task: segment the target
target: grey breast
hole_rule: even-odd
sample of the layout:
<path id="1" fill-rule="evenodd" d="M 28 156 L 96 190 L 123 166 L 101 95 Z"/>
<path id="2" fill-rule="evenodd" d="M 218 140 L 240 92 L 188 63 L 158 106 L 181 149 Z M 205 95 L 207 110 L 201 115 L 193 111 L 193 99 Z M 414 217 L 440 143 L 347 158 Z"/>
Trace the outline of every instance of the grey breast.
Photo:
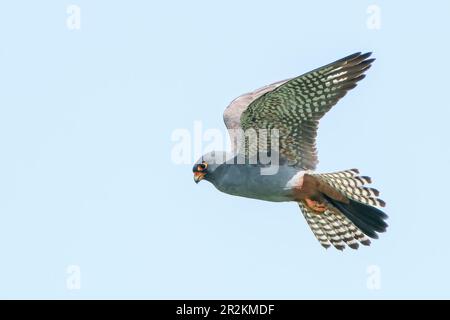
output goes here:
<path id="1" fill-rule="evenodd" d="M 214 178 L 211 182 L 221 191 L 233 195 L 270 201 L 290 201 L 290 190 L 285 187 L 287 183 L 300 169 L 292 167 L 284 165 L 279 166 L 275 174 L 266 175 L 261 173 L 262 166 L 258 165 L 240 164 L 228 164 L 224 163 L 217 168 L 214 173 Z"/>

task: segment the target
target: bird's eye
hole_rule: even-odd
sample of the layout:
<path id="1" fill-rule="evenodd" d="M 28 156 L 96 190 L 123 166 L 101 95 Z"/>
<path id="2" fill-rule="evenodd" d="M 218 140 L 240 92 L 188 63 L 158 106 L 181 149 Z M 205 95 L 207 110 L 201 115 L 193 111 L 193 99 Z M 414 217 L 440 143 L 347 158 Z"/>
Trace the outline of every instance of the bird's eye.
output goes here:
<path id="1" fill-rule="evenodd" d="M 197 166 L 197 171 L 201 172 L 206 170 L 208 165 L 207 164 L 206 162 L 203 162 Z"/>

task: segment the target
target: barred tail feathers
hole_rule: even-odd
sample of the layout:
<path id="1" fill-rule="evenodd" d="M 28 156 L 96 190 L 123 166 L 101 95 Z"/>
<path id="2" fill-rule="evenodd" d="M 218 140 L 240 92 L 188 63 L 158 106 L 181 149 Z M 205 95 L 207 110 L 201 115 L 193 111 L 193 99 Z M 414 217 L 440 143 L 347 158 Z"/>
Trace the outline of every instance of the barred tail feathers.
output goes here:
<path id="1" fill-rule="evenodd" d="M 354 249 L 358 248 L 359 244 L 366 245 L 370 245 L 369 237 L 374 239 L 378 238 L 377 232 L 385 232 L 388 225 L 386 223 L 387 215 L 382 211 L 375 207 L 385 207 L 385 202 L 378 198 L 379 192 L 375 189 L 365 186 L 371 182 L 370 177 L 360 176 L 358 170 L 354 169 L 339 172 L 323 174 L 312 174 L 317 178 L 326 183 L 344 195 L 349 200 L 345 203 L 332 198 L 325 194 L 323 195 L 327 204 L 327 209 L 323 212 L 317 212 L 310 208 L 302 201 L 298 202 L 304 216 L 315 236 L 326 249 L 332 245 L 339 250 L 343 250 L 346 245 Z"/>

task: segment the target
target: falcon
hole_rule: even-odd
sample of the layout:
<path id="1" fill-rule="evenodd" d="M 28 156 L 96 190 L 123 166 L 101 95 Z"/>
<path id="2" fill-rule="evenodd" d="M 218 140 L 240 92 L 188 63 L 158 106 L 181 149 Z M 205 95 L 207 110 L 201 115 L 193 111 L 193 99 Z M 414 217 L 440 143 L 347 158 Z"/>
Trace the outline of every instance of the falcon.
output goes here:
<path id="1" fill-rule="evenodd" d="M 315 172 L 318 161 L 316 139 L 319 121 L 349 90 L 355 88 L 375 59 L 370 58 L 371 53 L 362 54 L 358 52 L 297 77 L 277 82 L 240 96 L 231 102 L 224 112 L 224 120 L 232 142 L 232 152 L 212 151 L 202 156 L 193 167 L 194 179 L 196 183 L 205 180 L 210 182 L 220 191 L 231 195 L 275 202 L 293 201 L 297 203 L 314 235 L 323 247 L 328 248 L 332 246 L 339 250 L 349 247 L 356 250 L 360 244 L 368 246 L 371 242 L 369 238 L 378 239 L 378 233 L 385 232 L 388 225 L 385 221 L 388 217 L 380 208 L 385 206 L 385 202 L 378 198 L 380 192 L 368 186 L 371 182 L 371 178 L 360 175 L 358 169 L 353 169 L 328 173 Z M 269 139 L 268 132 L 277 132 L 276 141 Z M 256 133 L 257 139 L 251 139 L 247 132 Z M 268 157 L 276 159 L 275 164 L 266 162 Z M 268 170 L 274 166 L 276 170 Z"/>

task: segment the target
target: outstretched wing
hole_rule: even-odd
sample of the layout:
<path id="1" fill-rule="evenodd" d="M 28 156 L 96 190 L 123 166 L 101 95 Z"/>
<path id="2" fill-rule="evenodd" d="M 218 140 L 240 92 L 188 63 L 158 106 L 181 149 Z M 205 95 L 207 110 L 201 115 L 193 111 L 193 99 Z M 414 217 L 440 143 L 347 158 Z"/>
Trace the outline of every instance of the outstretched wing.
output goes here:
<path id="1" fill-rule="evenodd" d="M 356 53 L 342 59 L 282 83 L 271 90 L 268 90 L 254 99 L 242 113 L 240 119 L 240 126 L 245 131 L 251 129 L 257 130 L 264 129 L 268 130 L 275 129 L 279 130 L 279 153 L 292 165 L 298 166 L 306 170 L 314 170 L 318 162 L 316 147 L 316 139 L 319 119 L 350 90 L 355 87 L 357 82 L 365 77 L 363 73 L 370 68 L 371 64 L 375 59 L 368 59 L 372 53 Z M 258 147 L 253 144 L 246 147 L 251 149 L 246 151 L 251 154 L 256 154 L 257 150 L 250 150 Z"/>
<path id="2" fill-rule="evenodd" d="M 279 81 L 275 83 L 265 86 L 256 90 L 242 95 L 233 100 L 225 110 L 223 114 L 224 122 L 228 130 L 230 137 L 233 152 L 237 151 L 237 139 L 239 138 L 238 131 L 241 129 L 240 120 L 242 114 L 252 102 L 264 94 L 273 90 L 285 83 L 291 79 L 286 79 L 288 80 Z"/>

